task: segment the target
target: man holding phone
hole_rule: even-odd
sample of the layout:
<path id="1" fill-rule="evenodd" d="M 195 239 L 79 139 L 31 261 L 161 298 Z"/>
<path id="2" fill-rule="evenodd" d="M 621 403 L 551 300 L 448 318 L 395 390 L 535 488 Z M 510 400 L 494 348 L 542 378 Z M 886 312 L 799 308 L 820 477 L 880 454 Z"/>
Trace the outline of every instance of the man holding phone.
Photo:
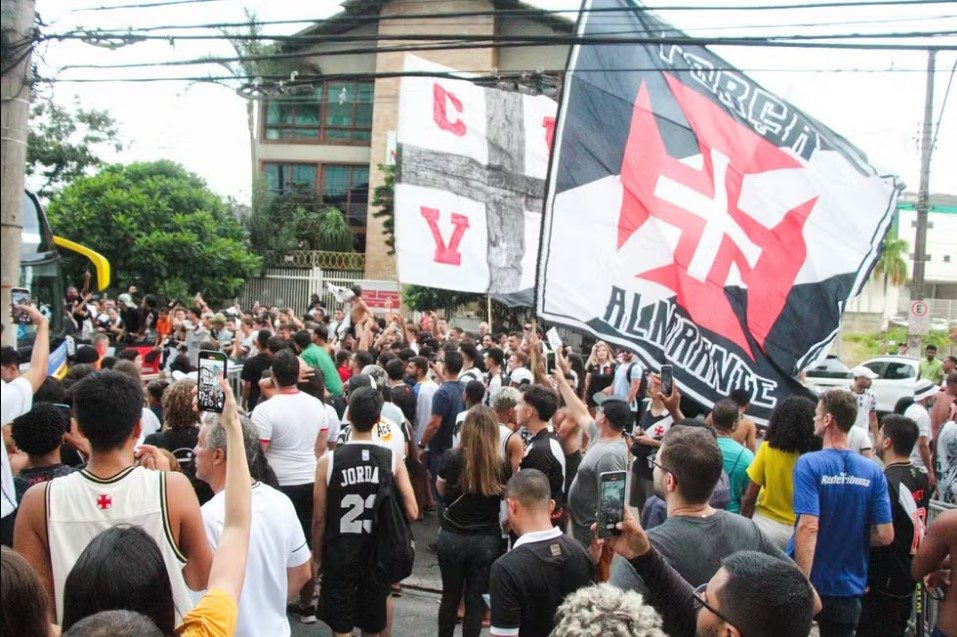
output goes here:
<path id="1" fill-rule="evenodd" d="M 590 527 L 596 522 L 600 501 L 600 480 L 603 473 L 615 471 L 624 471 L 626 467 L 627 448 L 623 433 L 632 416 L 624 397 L 599 394 L 594 397 L 598 407 L 595 418 L 591 417 L 585 404 L 574 392 L 560 367 L 552 373 L 558 389 L 566 405 L 566 418 L 574 419 L 582 428 L 586 428 L 591 442 L 568 491 L 568 506 L 573 536 L 587 549 L 594 538 Z"/>
<path id="2" fill-rule="evenodd" d="M 32 306 L 14 306 L 12 311 L 23 313 L 28 316 L 36 327 L 36 335 L 28 371 L 11 380 L 0 383 L 0 424 L 7 423 L 30 410 L 34 394 L 46 380 L 49 354 L 49 323 L 42 313 Z M 0 444 L 0 475 L 2 514 L 0 521 L 0 543 L 7 546 L 12 546 L 15 513 L 18 507 L 13 478 L 5 445 Z"/>

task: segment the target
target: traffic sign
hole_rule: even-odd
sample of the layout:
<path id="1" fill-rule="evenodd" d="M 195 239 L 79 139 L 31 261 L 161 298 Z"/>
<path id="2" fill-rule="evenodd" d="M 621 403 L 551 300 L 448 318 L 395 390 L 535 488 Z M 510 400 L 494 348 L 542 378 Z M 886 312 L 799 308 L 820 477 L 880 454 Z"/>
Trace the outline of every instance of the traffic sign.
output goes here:
<path id="1" fill-rule="evenodd" d="M 908 323 L 909 333 L 921 335 L 925 335 L 929 332 L 930 326 L 930 309 L 925 300 L 911 300 Z"/>

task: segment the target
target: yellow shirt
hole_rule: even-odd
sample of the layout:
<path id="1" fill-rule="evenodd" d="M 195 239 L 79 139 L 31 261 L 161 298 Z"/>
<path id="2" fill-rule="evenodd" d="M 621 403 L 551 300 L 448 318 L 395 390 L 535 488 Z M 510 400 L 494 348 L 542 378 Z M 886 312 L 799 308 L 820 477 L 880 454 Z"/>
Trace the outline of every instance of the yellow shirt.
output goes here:
<path id="1" fill-rule="evenodd" d="M 238 604 L 226 594 L 219 590 L 210 590 L 203 596 L 198 604 L 183 617 L 183 621 L 177 629 L 177 634 L 183 637 L 232 637 L 236 631 L 238 616 Z"/>
<path id="2" fill-rule="evenodd" d="M 800 454 L 796 452 L 786 452 L 772 447 L 766 443 L 762 443 L 747 471 L 750 480 L 762 487 L 757 500 L 755 511 L 765 517 L 783 524 L 793 525 L 796 517 L 793 508 L 793 471 Z"/>

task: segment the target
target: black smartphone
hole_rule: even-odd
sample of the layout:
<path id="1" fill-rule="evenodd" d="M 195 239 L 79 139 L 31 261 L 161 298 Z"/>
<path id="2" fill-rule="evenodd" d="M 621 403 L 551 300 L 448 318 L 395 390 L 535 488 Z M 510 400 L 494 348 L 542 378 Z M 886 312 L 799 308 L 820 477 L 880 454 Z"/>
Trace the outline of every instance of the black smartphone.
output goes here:
<path id="1" fill-rule="evenodd" d="M 26 288 L 11 288 L 11 306 L 19 305 L 24 306 L 30 305 L 30 291 Z M 32 323 L 32 318 L 24 312 L 11 308 L 11 315 L 17 324 L 28 325 Z"/>
<path id="2" fill-rule="evenodd" d="M 626 480 L 626 471 L 609 471 L 600 474 L 600 483 L 599 504 L 597 520 L 597 532 L 598 538 L 605 538 L 621 534 L 616 525 L 623 520 L 625 502 Z"/>
<path id="3" fill-rule="evenodd" d="M 673 366 L 667 363 L 666 365 L 662 365 L 660 374 L 661 388 L 661 393 L 666 396 L 670 396 L 672 394 L 674 386 L 673 371 Z"/>
<path id="4" fill-rule="evenodd" d="M 545 361 L 546 373 L 550 375 L 556 366 L 556 355 L 554 351 L 546 351 L 544 355 Z"/>
<path id="5" fill-rule="evenodd" d="M 199 377 L 198 390 L 198 406 L 202 411 L 222 413 L 226 401 L 219 381 L 226 377 L 227 358 L 225 354 L 217 351 L 200 350 L 198 360 L 198 373 Z"/>

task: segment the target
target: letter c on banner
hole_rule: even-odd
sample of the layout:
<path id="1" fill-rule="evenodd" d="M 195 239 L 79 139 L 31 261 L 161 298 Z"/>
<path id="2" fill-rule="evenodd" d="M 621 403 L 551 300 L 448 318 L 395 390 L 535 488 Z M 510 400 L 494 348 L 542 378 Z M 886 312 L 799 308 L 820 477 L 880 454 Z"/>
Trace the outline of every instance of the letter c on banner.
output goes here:
<path id="1" fill-rule="evenodd" d="M 457 118 L 454 122 L 449 120 L 447 112 L 447 104 L 451 104 L 454 109 L 459 113 L 463 113 L 463 106 L 461 100 L 452 93 L 447 91 L 439 83 L 433 83 L 433 118 L 436 124 L 442 129 L 450 132 L 457 136 L 464 136 L 466 131 L 466 125 L 461 119 Z"/>

